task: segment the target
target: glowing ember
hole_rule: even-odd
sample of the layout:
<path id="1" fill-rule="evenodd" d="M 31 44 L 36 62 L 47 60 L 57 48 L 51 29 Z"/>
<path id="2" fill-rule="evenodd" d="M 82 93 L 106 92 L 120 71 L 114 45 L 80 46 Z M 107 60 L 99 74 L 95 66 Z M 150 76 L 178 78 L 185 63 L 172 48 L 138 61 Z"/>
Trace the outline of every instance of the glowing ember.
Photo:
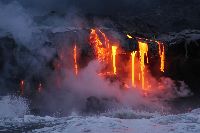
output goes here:
<path id="1" fill-rule="evenodd" d="M 147 54 L 148 50 L 148 46 L 147 43 L 141 42 L 139 42 L 139 46 L 140 58 L 140 63 L 141 73 L 142 83 L 142 87 L 144 90 L 145 86 L 144 72 L 145 68 L 145 55 L 148 59 Z"/>
<path id="2" fill-rule="evenodd" d="M 21 80 L 20 83 L 20 87 L 21 95 L 24 95 L 24 90 L 25 84 L 24 80 Z"/>
<path id="3" fill-rule="evenodd" d="M 117 46 L 112 46 L 112 54 L 113 68 L 113 72 L 116 76 L 116 56 Z"/>
<path id="4" fill-rule="evenodd" d="M 160 63 L 160 71 L 164 72 L 164 69 L 165 65 L 164 67 L 165 56 L 165 52 L 164 45 L 161 45 L 160 41 L 159 43 L 158 41 L 159 52 L 161 65 Z M 162 48 L 160 47 L 162 46 Z"/>
<path id="5" fill-rule="evenodd" d="M 134 38 L 133 37 L 127 34 L 127 37 L 130 39 Z"/>
<path id="6" fill-rule="evenodd" d="M 135 87 L 135 56 L 137 52 L 138 51 L 134 51 L 131 53 L 132 63 L 132 68 L 131 66 L 132 70 L 132 86 Z"/>
<path id="7" fill-rule="evenodd" d="M 78 70 L 77 59 L 77 48 L 75 44 L 73 52 L 74 60 L 74 69 L 76 76 L 78 74 Z"/>

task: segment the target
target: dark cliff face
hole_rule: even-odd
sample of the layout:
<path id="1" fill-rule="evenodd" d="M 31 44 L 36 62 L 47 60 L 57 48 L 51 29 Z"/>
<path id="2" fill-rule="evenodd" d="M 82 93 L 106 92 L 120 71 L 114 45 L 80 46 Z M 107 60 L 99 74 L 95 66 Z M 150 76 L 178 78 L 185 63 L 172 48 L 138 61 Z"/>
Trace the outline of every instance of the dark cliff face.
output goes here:
<path id="1" fill-rule="evenodd" d="M 166 61 L 168 65 L 167 68 L 168 69 L 166 73 L 167 76 L 171 77 L 176 80 L 180 80 L 185 81 L 185 83 L 189 85 L 194 94 L 199 95 L 200 93 L 200 69 L 200 46 L 196 44 L 193 42 L 189 43 L 187 47 L 188 51 L 188 57 L 186 57 L 185 52 L 186 54 L 185 46 L 185 42 L 180 42 L 182 43 L 177 43 L 176 45 L 169 48 L 167 52 L 167 59 Z M 200 41 L 198 42 L 199 44 L 200 42 Z"/>
<path id="2" fill-rule="evenodd" d="M 171 33 L 162 37 L 160 37 L 160 39 L 166 42 L 166 70 L 165 75 L 170 77 L 175 80 L 181 80 L 188 84 L 191 89 L 194 93 L 195 95 L 199 95 L 200 93 L 200 87 L 199 89 L 200 83 L 200 69 L 199 71 L 200 65 L 200 32 L 197 30 L 184 30 L 184 31 L 177 33 Z"/>

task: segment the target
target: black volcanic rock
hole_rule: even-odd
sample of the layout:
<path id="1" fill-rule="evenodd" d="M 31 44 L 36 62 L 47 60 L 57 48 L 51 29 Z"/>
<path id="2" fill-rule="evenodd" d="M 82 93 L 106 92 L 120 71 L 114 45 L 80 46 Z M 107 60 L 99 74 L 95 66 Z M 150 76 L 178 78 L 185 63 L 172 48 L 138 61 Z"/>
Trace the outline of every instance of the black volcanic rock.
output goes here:
<path id="1" fill-rule="evenodd" d="M 184 30 L 184 31 L 177 33 L 171 33 L 167 35 L 163 35 L 158 38 L 166 42 L 166 50 L 167 48 L 166 55 L 166 70 L 165 75 L 170 77 L 175 80 L 179 80 L 183 81 L 187 84 L 188 84 L 192 91 L 196 93 L 193 94 L 199 95 L 200 93 L 200 66 L 200 31 L 196 30 Z"/>
<path id="2" fill-rule="evenodd" d="M 86 112 L 90 113 L 94 113 L 101 112 L 105 110 L 105 108 L 102 102 L 99 98 L 92 96 L 90 97 L 88 97 L 86 103 Z"/>

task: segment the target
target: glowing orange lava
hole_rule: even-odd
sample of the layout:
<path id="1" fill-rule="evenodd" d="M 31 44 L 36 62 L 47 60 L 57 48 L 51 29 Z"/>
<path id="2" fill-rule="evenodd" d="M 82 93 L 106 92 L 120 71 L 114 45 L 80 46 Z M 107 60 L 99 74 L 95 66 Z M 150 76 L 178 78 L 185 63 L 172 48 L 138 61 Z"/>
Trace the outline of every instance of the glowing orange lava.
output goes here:
<path id="1" fill-rule="evenodd" d="M 132 68 L 131 66 L 132 70 L 132 87 L 135 87 L 135 54 L 136 56 L 137 51 L 133 51 L 131 54 L 132 62 Z"/>
<path id="2" fill-rule="evenodd" d="M 147 43 L 142 42 L 138 42 L 139 44 L 140 59 L 140 67 L 141 71 L 142 85 L 142 89 L 145 89 L 145 77 L 144 79 L 145 75 L 144 77 L 145 63 L 145 55 L 148 59 L 147 53 L 148 51 L 148 47 Z"/>
<path id="3" fill-rule="evenodd" d="M 106 51 L 105 47 L 101 41 L 98 35 L 96 30 L 95 29 L 91 29 L 89 40 L 90 41 L 90 45 L 92 45 L 94 49 L 95 53 L 95 54 L 97 58 L 100 62 L 107 60 L 106 58 L 108 57 L 107 54 L 107 49 Z"/>
<path id="4" fill-rule="evenodd" d="M 164 66 L 165 58 L 165 49 L 163 44 L 162 46 L 160 42 L 158 42 L 159 52 L 161 65 L 160 63 L 160 71 L 164 72 L 164 70 L 165 64 Z M 162 48 L 161 49 L 161 47 L 162 47 Z"/>
<path id="5" fill-rule="evenodd" d="M 117 72 L 116 67 L 116 58 L 117 46 L 112 46 L 112 54 L 113 68 L 113 72 L 116 76 L 116 70 Z"/>
<path id="6" fill-rule="evenodd" d="M 73 51 L 74 61 L 74 70 L 76 75 L 78 75 L 78 71 L 77 58 L 77 48 L 75 44 Z"/>

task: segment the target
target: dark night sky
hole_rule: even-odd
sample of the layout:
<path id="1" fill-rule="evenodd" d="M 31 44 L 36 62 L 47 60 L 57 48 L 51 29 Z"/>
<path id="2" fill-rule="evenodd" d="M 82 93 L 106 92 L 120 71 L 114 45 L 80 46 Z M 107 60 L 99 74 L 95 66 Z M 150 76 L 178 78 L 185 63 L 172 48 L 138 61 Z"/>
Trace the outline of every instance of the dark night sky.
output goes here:
<path id="1" fill-rule="evenodd" d="M 57 14 L 63 14 L 70 13 L 74 11 L 80 13 L 81 15 L 103 17 L 113 18 L 116 20 L 123 20 L 130 23 L 131 21 L 130 25 L 134 27 L 131 23 L 138 20 L 131 19 L 134 17 L 137 18 L 137 17 L 143 20 L 147 23 L 154 26 L 158 29 L 162 31 L 179 31 L 183 29 L 200 29 L 199 20 L 200 22 L 200 0 L 0 0 L 5 3 L 9 3 L 15 1 L 19 2 L 22 6 L 34 16 L 42 16 L 47 14 L 52 11 L 56 11 Z M 123 16 L 125 18 L 120 18 Z M 124 23 L 123 21 L 119 23 Z"/>
<path id="2" fill-rule="evenodd" d="M 82 12 L 91 14 L 102 15 L 116 15 L 120 13 L 125 14 L 134 14 L 143 12 L 147 12 L 160 7 L 167 6 L 187 6 L 191 4 L 194 6 L 199 5 L 200 1 L 198 0 L 16 0 L 23 4 L 24 7 L 30 8 L 39 11 L 46 11 L 55 10 L 61 12 L 65 12 L 70 7 L 75 7 L 81 10 Z M 7 3 L 15 0 L 2 0 Z"/>

